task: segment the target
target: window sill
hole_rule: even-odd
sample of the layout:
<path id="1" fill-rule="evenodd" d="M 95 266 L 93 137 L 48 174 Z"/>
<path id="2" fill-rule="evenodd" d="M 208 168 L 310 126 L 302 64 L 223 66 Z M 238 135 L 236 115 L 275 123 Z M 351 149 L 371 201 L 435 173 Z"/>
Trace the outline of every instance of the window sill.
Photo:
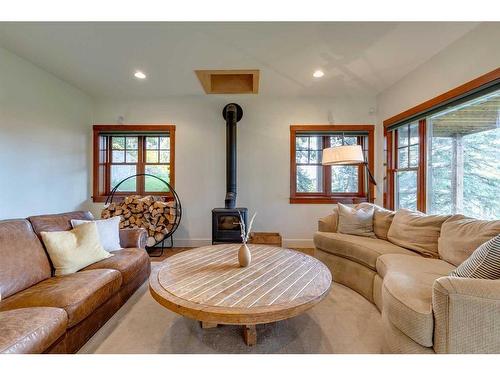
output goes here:
<path id="1" fill-rule="evenodd" d="M 134 192 L 129 192 L 131 193 L 119 194 L 115 194 L 113 198 L 113 202 L 121 202 L 123 201 L 125 197 L 133 195 L 150 196 L 160 197 L 165 198 L 171 198 L 172 194 L 171 193 L 159 192 L 152 192 L 141 194 Z M 94 203 L 105 203 L 108 197 L 109 196 L 105 195 L 103 196 L 93 196 L 91 197 Z"/>
<path id="2" fill-rule="evenodd" d="M 314 196 L 310 197 L 306 196 L 302 196 L 290 197 L 289 202 L 291 204 L 335 204 L 339 203 L 348 204 L 356 204 L 368 201 L 366 196 L 360 196 L 348 195 L 346 196 L 332 196 L 328 197 L 324 196 L 322 197 Z"/>

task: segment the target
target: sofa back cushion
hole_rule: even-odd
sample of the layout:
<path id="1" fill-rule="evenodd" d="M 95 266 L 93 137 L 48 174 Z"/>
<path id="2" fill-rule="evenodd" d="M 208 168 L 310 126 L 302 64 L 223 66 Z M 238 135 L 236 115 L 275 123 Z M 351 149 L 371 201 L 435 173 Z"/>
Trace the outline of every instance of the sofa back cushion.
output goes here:
<path id="1" fill-rule="evenodd" d="M 338 208 L 336 204 L 333 208 L 333 212 L 329 215 L 325 217 L 319 219 L 318 224 L 318 231 L 323 232 L 337 232 L 338 220 Z"/>
<path id="2" fill-rule="evenodd" d="M 462 264 L 481 244 L 485 243 L 500 233 L 500 220 L 489 221 L 485 220 L 479 220 L 466 217 L 462 215 L 454 215 L 444 222 L 442 226 L 438 244 L 438 249 L 440 258 L 456 266 Z"/>
<path id="3" fill-rule="evenodd" d="M 93 220 L 93 216 L 90 212 L 86 211 L 76 211 L 72 212 L 57 214 L 53 214 L 34 216 L 29 217 L 28 219 L 31 223 L 36 234 L 41 239 L 40 232 L 67 231 L 73 229 L 71 223 L 71 219 L 78 220 Z"/>
<path id="4" fill-rule="evenodd" d="M 395 213 L 394 218 L 388 232 L 388 237 L 389 241 L 402 247 L 416 251 L 427 257 L 438 258 L 438 240 L 443 222 L 449 218 L 449 215 L 426 215 L 422 213 L 405 209 L 400 209 Z"/>
<path id="5" fill-rule="evenodd" d="M 388 240 L 387 234 L 392 223 L 395 213 L 394 211 L 389 210 L 374 204 L 365 202 L 360 204 L 356 207 L 365 206 L 374 206 L 373 225 L 373 230 L 377 238 L 385 240 Z"/>
<path id="6" fill-rule="evenodd" d="M 27 220 L 21 219 L 17 220 L 6 220 L 0 221 L 0 293 L 2 300 L 14 294 L 46 279 L 51 276 L 51 270 L 49 260 L 43 248 L 41 243 L 33 231 L 31 225 Z"/>
<path id="7" fill-rule="evenodd" d="M 389 230 L 394 218 L 395 212 L 383 208 L 376 205 L 374 216 L 374 229 L 375 235 L 379 238 L 384 240 L 388 240 L 388 234 Z"/>

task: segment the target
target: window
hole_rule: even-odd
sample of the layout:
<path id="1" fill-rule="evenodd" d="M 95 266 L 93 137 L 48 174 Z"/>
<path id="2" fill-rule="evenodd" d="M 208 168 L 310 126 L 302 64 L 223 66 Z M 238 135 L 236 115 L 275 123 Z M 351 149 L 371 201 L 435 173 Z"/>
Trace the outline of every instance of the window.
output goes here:
<path id="1" fill-rule="evenodd" d="M 174 164 L 175 126 L 167 125 L 108 125 L 94 125 L 94 191 L 93 198 L 95 202 L 104 201 L 113 189 L 118 186 L 116 195 L 121 196 L 136 194 L 167 195 L 168 191 L 164 183 L 157 179 L 149 176 L 144 176 L 128 179 L 119 185 L 120 182 L 130 176 L 144 173 L 154 175 L 174 186 Z"/>
<path id="2" fill-rule="evenodd" d="M 461 214 L 481 219 L 497 219 L 500 211 L 500 162 L 500 82 L 500 69 L 459 87 L 392 118 L 385 121 L 386 165 L 385 206 L 392 209 L 407 208 L 433 214 Z M 411 118 L 405 123 L 404 116 Z"/>
<path id="3" fill-rule="evenodd" d="M 493 93 L 433 115 L 428 120 L 428 143 L 429 147 L 428 166 L 428 183 L 427 187 L 428 213 L 450 214 L 461 213 L 468 216 L 485 219 L 498 219 L 500 209 L 500 90 Z"/>
<path id="4" fill-rule="evenodd" d="M 413 122 L 402 126 L 397 129 L 395 135 L 395 145 L 396 153 L 395 157 L 396 163 L 395 169 L 396 193 L 396 208 L 405 208 L 413 210 L 417 210 L 418 194 L 418 180 L 420 147 L 419 130 L 419 126 L 418 122 Z"/>
<path id="5" fill-rule="evenodd" d="M 300 126 L 290 126 L 291 146 L 291 192 L 290 203 L 333 203 L 340 202 L 349 203 L 366 201 L 365 173 L 364 166 L 349 165 L 345 166 L 322 166 L 322 150 L 329 147 L 345 145 L 361 145 L 365 154 L 365 160 L 368 160 L 369 166 L 373 169 L 373 135 L 374 127 L 370 125 L 310 125 Z"/>

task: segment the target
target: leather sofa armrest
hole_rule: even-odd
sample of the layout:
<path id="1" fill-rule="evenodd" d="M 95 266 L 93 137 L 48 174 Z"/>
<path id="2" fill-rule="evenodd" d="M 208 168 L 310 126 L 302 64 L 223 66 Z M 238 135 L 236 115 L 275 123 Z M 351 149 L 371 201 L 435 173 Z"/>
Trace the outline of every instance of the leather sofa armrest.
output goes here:
<path id="1" fill-rule="evenodd" d="M 147 241 L 147 231 L 143 228 L 139 228 L 135 229 L 131 228 L 124 229 L 120 229 L 119 236 L 120 234 L 120 243 L 123 248 L 138 248 L 145 249 Z"/>
<path id="2" fill-rule="evenodd" d="M 337 232 L 338 213 L 334 212 L 334 213 L 327 216 L 319 219 L 318 222 L 318 231 L 323 232 Z"/>
<path id="3" fill-rule="evenodd" d="M 500 353 L 500 280 L 492 280 L 463 278 L 446 276 L 438 279 L 434 282 L 432 300 L 435 326 L 434 331 L 434 350 L 438 353 Z"/>

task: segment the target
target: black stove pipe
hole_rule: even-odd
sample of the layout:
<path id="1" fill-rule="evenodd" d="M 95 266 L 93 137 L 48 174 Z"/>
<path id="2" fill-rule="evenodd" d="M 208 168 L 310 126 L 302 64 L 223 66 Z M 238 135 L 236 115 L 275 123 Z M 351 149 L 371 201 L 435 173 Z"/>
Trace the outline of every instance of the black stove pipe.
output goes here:
<path id="1" fill-rule="evenodd" d="M 223 116 L 226 121 L 226 185 L 225 208 L 228 209 L 234 209 L 236 205 L 237 185 L 237 130 L 236 126 L 238 121 L 241 120 L 243 113 L 242 109 L 237 103 L 230 103 L 225 106 L 223 110 Z"/>

